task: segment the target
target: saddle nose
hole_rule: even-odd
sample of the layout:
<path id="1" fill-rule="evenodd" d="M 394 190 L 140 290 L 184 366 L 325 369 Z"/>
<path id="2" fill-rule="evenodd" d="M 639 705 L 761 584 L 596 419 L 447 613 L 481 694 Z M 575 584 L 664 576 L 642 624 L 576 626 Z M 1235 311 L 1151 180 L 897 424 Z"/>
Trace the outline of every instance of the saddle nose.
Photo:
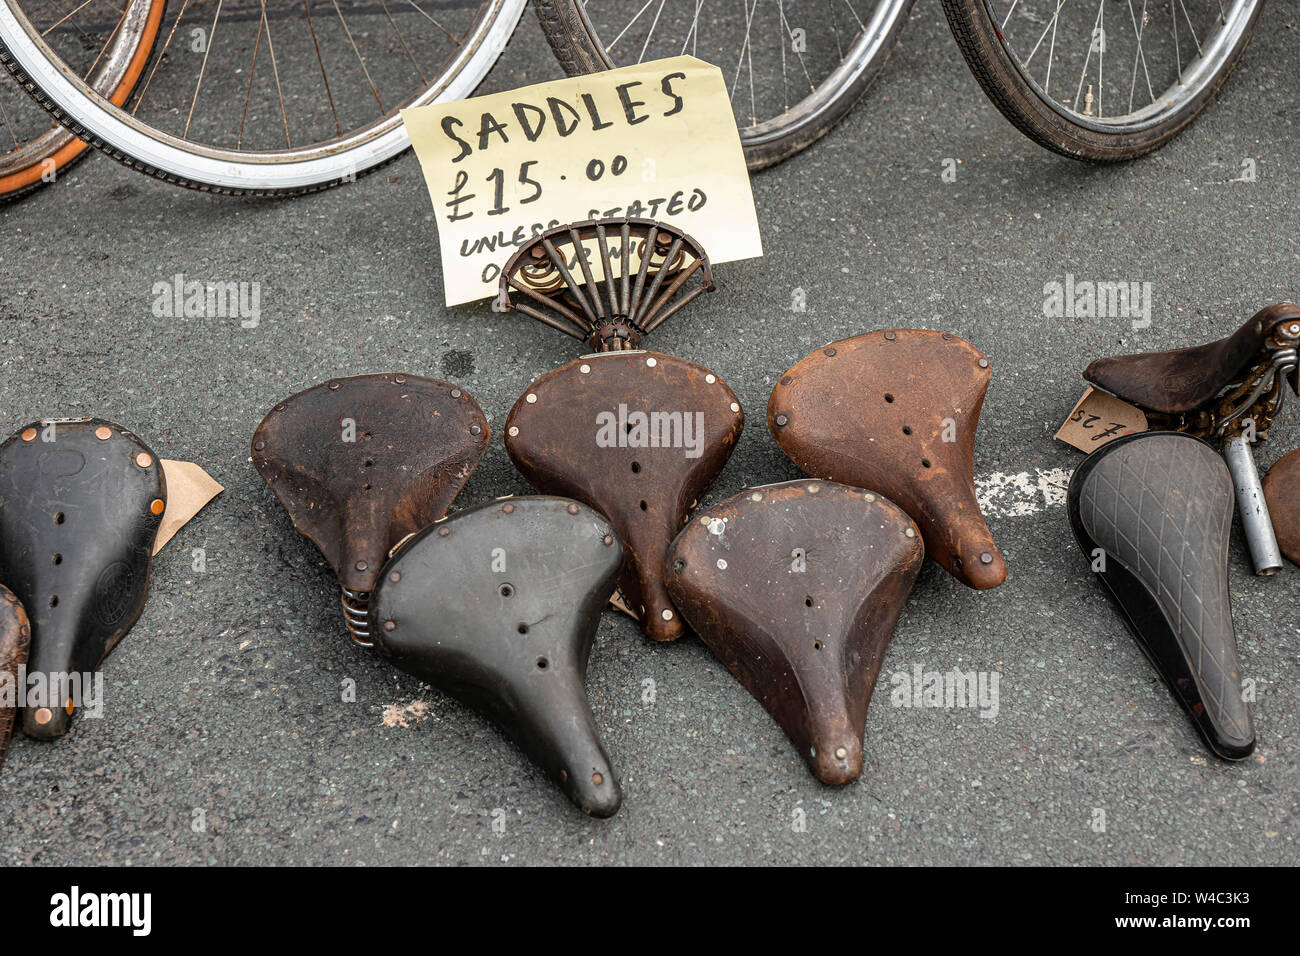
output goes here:
<path id="1" fill-rule="evenodd" d="M 1255 733 L 1248 706 L 1242 698 L 1241 671 L 1231 611 L 1227 567 L 1235 495 L 1231 477 L 1221 457 L 1204 441 L 1179 432 L 1146 432 L 1117 439 L 1090 455 L 1071 477 L 1067 501 L 1074 536 L 1145 654 L 1150 659 L 1212 751 L 1225 759 L 1242 760 L 1255 749 Z"/>
<path id="2" fill-rule="evenodd" d="M 165 477 L 156 455 L 135 436 L 118 425 L 98 418 L 73 421 L 32 422 L 0 446 L 0 576 L 27 611 L 31 629 L 28 671 L 44 698 L 23 711 L 23 729 L 28 736 L 49 740 L 66 734 L 79 703 L 74 696 L 138 619 L 147 597 L 154 541 L 167 501 Z"/>
<path id="3" fill-rule="evenodd" d="M 664 584 L 665 560 L 671 542 L 729 458 L 744 425 L 738 397 L 713 372 L 687 360 L 655 352 L 625 351 L 591 355 L 567 364 L 539 379 L 521 396 L 507 418 L 506 450 L 519 471 L 538 492 L 577 499 L 608 517 L 627 551 L 626 566 L 618 585 L 624 602 L 641 619 L 646 634 L 657 641 L 677 640 L 686 630 Z"/>
<path id="4" fill-rule="evenodd" d="M 967 342 L 948 332 L 893 329 L 869 333 L 831 344 L 804 358 L 781 377 L 770 396 L 767 415 L 769 429 L 784 452 L 807 474 L 884 494 L 915 520 L 923 535 L 927 554 L 961 582 L 975 589 L 995 588 L 1007 579 L 1006 564 L 981 514 L 974 487 L 973 456 L 978 420 L 991 375 L 988 359 Z"/>
<path id="5" fill-rule="evenodd" d="M 375 650 L 402 670 L 436 686 L 493 720 L 585 813 L 610 817 L 621 805 L 621 790 L 601 741 L 587 698 L 585 674 L 600 615 L 619 573 L 623 550 L 608 521 L 574 500 L 527 495 L 466 509 L 426 529 L 402 545 L 385 567 L 371 605 Z"/>
<path id="6" fill-rule="evenodd" d="M 862 740 L 867 710 L 889 640 L 925 557 L 917 526 L 896 506 L 878 494 L 832 482 L 805 480 L 750 489 L 707 510 L 680 533 L 670 553 L 669 591 L 702 641 L 783 727 L 816 778 L 835 786 L 857 780 L 862 770 Z"/>
<path id="7" fill-rule="evenodd" d="M 315 545 L 333 568 L 342 589 L 345 624 L 357 643 L 369 644 L 366 608 L 382 566 L 394 544 L 442 517 L 485 454 L 489 435 L 487 420 L 477 402 L 457 385 L 400 373 L 387 373 L 329 380 L 279 402 L 262 421 L 253 437 L 252 458 L 254 466 L 287 511 L 295 529 Z"/>

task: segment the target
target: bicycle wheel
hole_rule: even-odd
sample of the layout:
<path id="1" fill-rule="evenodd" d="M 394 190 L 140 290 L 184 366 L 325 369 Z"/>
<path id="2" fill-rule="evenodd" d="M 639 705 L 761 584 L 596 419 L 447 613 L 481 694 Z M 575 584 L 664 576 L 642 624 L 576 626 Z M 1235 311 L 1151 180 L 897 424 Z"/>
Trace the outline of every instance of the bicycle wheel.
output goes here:
<path id="1" fill-rule="evenodd" d="M 777 163 L 812 144 L 847 114 L 883 67 L 901 33 L 914 0 L 743 0 L 738 10 L 705 9 L 704 0 L 637 0 L 633 3 L 589 2 L 585 0 L 535 0 L 536 12 L 553 51 L 567 75 L 578 75 L 658 58 L 691 54 L 718 65 L 727 81 L 749 168 L 758 169 Z"/>
<path id="2" fill-rule="evenodd" d="M 989 98 L 1015 126 L 1042 146 L 1073 158 L 1103 162 L 1130 159 L 1155 149 L 1172 139 L 1209 105 L 1239 59 L 1256 26 L 1265 0 L 943 0 L 945 12 L 964 57 Z"/>
<path id="3" fill-rule="evenodd" d="M 89 147 L 49 117 L 15 84 L 5 82 L 0 92 L 0 132 L 6 133 L 13 146 L 0 157 L 0 203 L 15 200 L 53 181 L 85 155 Z M 90 86 L 119 106 L 130 97 L 146 67 L 165 12 L 166 0 L 128 0 L 115 23 L 104 22 L 108 35 L 83 33 L 77 44 L 65 44 L 61 52 L 66 62 L 85 78 Z"/>
<path id="4" fill-rule="evenodd" d="M 393 159 L 410 144 L 398 113 L 403 108 L 469 96 L 503 51 L 527 0 L 465 0 L 450 5 L 423 0 L 303 0 L 271 6 L 264 0 L 179 0 L 163 26 L 159 57 L 143 78 L 139 95 L 130 109 L 120 108 L 66 68 L 51 39 L 57 31 L 79 31 L 78 20 L 93 17 L 100 0 L 84 0 L 70 13 L 54 0 L 0 0 L 0 60 L 39 101 L 76 135 L 127 165 L 176 184 L 223 194 L 299 195 L 348 181 Z"/>

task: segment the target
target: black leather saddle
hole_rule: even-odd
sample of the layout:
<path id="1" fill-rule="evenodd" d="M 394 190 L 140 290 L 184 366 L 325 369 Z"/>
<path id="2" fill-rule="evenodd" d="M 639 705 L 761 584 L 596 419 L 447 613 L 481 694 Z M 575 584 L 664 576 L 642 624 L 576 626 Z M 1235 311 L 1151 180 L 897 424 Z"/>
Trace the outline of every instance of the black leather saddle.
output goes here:
<path id="1" fill-rule="evenodd" d="M 20 681 L 20 672 L 27 659 L 30 639 L 30 627 L 24 610 L 21 604 L 9 589 L 0 586 L 0 681 L 7 683 L 8 691 L 0 694 L 0 770 L 2 770 L 13 730 L 15 719 L 25 692 L 25 686 Z M 12 693 L 12 698 L 5 700 L 5 693 Z"/>
<path id="2" fill-rule="evenodd" d="M 345 623 L 357 644 L 370 645 L 366 608 L 382 566 L 394 545 L 443 516 L 482 458 L 489 439 L 488 424 L 481 408 L 467 392 L 452 384 L 397 372 L 330 380 L 285 399 L 267 414 L 253 435 L 252 463 L 288 512 L 297 531 L 317 546 L 334 570 L 341 588 Z"/>
<path id="3" fill-rule="evenodd" d="M 1244 697 L 1229 595 L 1227 568 L 1230 529 L 1234 511 L 1234 490 L 1229 470 L 1211 445 L 1180 432 L 1148 432 L 1117 439 L 1090 455 L 1071 478 L 1068 495 L 1069 514 L 1076 540 L 1114 601 L 1144 653 L 1151 660 L 1211 749 L 1225 759 L 1243 759 L 1255 750 L 1255 731 Z"/>
<path id="4" fill-rule="evenodd" d="M 154 540 L 166 505 L 166 481 L 157 457 L 141 440 L 115 423 L 98 419 L 33 422 L 0 445 L 0 579 L 24 606 L 32 628 L 28 671 L 47 675 L 48 699 L 23 709 L 23 730 L 30 736 L 48 740 L 67 733 L 77 702 L 61 693 L 61 675 L 92 674 L 140 616 L 148 592 Z"/>
<path id="5" fill-rule="evenodd" d="M 675 603 L 704 642 L 786 731 L 815 776 L 827 784 L 843 784 L 859 778 L 863 763 L 862 742 L 867 709 L 893 630 L 925 558 L 919 527 L 898 506 L 876 493 L 831 482 L 806 479 L 750 489 L 709 508 L 680 532 L 669 556 L 669 590 Z"/>
<path id="6" fill-rule="evenodd" d="M 1091 363 L 1084 373 L 1085 379 L 1122 399 L 1143 409 L 1166 415 L 1186 414 L 1203 408 L 1230 387 L 1241 382 L 1272 348 L 1294 349 L 1300 337 L 1300 306 L 1290 303 L 1279 303 L 1259 311 L 1230 336 L 1207 344 L 1172 351 L 1145 353 L 1099 359 Z M 1289 374 L 1293 391 L 1300 391 L 1294 366 Z"/>
<path id="7" fill-rule="evenodd" d="M 436 686 L 491 718 L 549 775 L 581 810 L 596 817 L 611 817 L 621 805 L 621 790 L 602 744 L 586 697 L 585 674 L 600 614 L 617 580 L 624 552 L 607 519 L 575 501 L 554 497 L 526 496 L 499 500 L 462 511 L 420 532 L 399 547 L 384 568 L 370 606 L 375 650 L 397 667 Z"/>

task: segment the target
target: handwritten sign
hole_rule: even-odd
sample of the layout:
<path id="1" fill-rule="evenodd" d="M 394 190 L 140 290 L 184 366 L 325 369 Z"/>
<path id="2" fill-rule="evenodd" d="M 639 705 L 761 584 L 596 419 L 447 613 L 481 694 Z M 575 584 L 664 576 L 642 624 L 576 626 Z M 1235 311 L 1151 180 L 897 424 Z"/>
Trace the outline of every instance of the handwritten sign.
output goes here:
<path id="1" fill-rule="evenodd" d="M 1148 423 L 1144 412 L 1112 395 L 1088 386 L 1084 393 L 1054 437 L 1083 451 L 1090 452 L 1117 438 L 1148 430 Z"/>
<path id="2" fill-rule="evenodd" d="M 446 304 L 453 305 L 495 296 L 501 268 L 517 249 L 550 227 L 595 218 L 649 218 L 671 223 L 698 240 L 714 263 L 762 256 L 761 240 L 744 156 L 724 81 L 718 68 L 692 57 L 683 56 L 456 102 L 402 110 L 402 116 L 425 175 L 439 229 Z"/>

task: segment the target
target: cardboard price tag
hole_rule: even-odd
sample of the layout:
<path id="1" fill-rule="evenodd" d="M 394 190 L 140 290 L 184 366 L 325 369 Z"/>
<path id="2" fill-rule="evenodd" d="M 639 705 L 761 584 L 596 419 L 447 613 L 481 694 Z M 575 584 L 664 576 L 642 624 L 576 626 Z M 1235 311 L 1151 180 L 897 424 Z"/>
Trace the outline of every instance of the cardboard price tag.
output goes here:
<path id="1" fill-rule="evenodd" d="M 721 70 L 694 57 L 682 56 L 466 100 L 402 110 L 402 116 L 424 173 L 438 225 L 447 306 L 495 296 L 501 269 L 514 251 L 550 227 L 597 218 L 650 218 L 671 223 L 698 240 L 714 264 L 763 255 L 747 167 Z"/>
<path id="2" fill-rule="evenodd" d="M 1090 452 L 1119 437 L 1148 430 L 1148 424 L 1145 414 L 1138 408 L 1112 395 L 1089 386 L 1086 390 L 1054 437 L 1083 451 Z"/>
<path id="3" fill-rule="evenodd" d="M 195 463 L 160 459 L 167 485 L 167 499 L 165 511 L 155 539 L 153 554 L 157 554 L 185 524 L 189 521 L 224 488 Z"/>

